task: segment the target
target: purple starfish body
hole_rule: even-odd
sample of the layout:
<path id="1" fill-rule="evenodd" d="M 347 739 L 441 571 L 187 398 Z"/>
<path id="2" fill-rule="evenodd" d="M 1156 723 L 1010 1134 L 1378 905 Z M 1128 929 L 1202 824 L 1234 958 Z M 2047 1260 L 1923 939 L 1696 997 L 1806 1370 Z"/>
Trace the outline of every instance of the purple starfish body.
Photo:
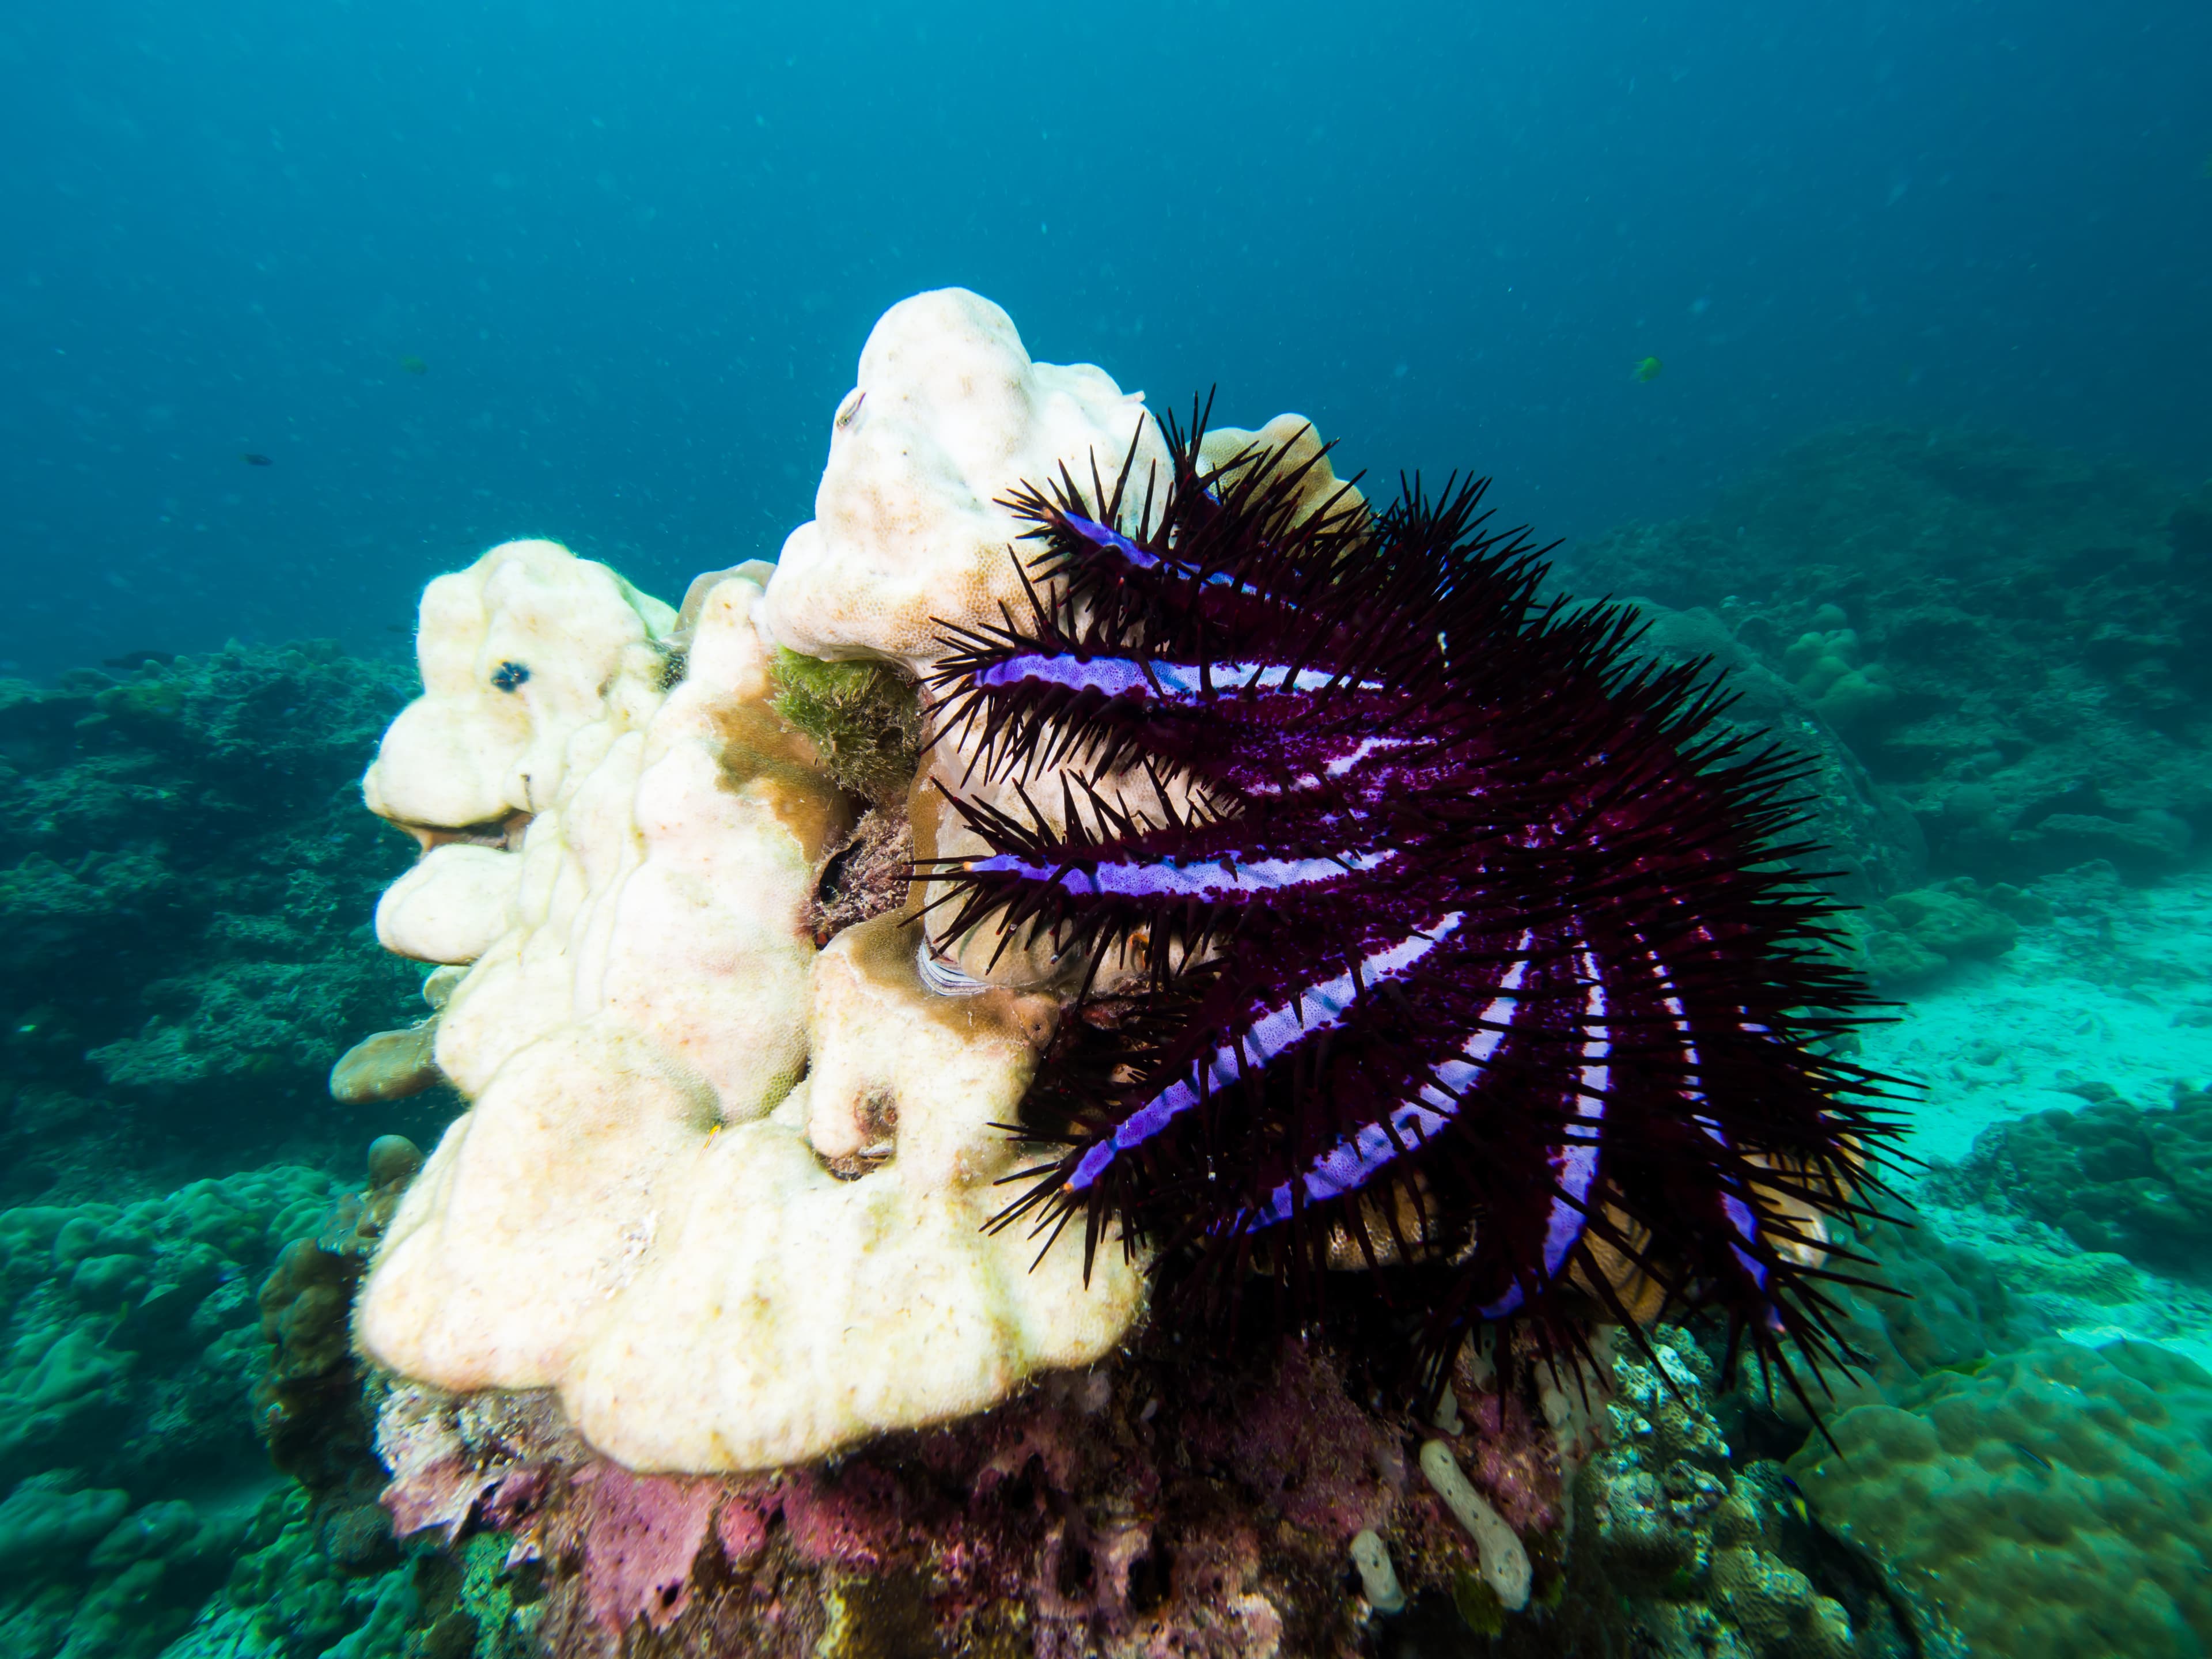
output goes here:
<path id="1" fill-rule="evenodd" d="M 1786 861 L 1802 855 L 1790 765 L 1715 729 L 1724 700 L 1702 671 L 1638 668 L 1626 612 L 1539 600 L 1544 562 L 1522 534 L 1487 531 L 1480 483 L 1451 484 L 1432 502 L 1415 483 L 1379 515 L 1348 495 L 1316 507 L 1281 454 L 1202 467 L 1194 426 L 1168 433 L 1176 475 L 1128 509 L 1127 478 L 1024 489 L 1008 504 L 1028 522 L 1030 615 L 953 634 L 933 688 L 941 726 L 1023 809 L 955 793 L 951 802 L 984 851 L 926 864 L 936 934 L 1046 935 L 1073 961 L 1135 964 L 1119 981 L 1086 979 L 1016 1128 L 1054 1153 L 1029 1170 L 999 1225 L 1025 1217 L 1051 1237 L 1080 1218 L 1088 1252 L 1117 1224 L 1125 1243 L 1152 1248 L 1165 1295 L 1231 1313 L 1255 1276 L 1276 1286 L 1291 1318 L 1326 1322 L 1360 1283 L 1416 1304 L 1418 1357 L 1431 1382 L 1470 1325 L 1519 1316 L 1571 1343 L 1592 1318 L 1623 1317 L 1622 1273 L 1646 1274 L 1677 1302 L 1717 1305 L 1765 1352 L 1785 1333 L 1828 1352 L 1833 1340 L 1808 1213 L 1850 1214 L 1888 1126 L 1875 1080 L 1824 1054 L 1867 994 L 1827 947 L 1829 905 Z M 1348 1250 L 1377 1272 L 1337 1273 Z"/>

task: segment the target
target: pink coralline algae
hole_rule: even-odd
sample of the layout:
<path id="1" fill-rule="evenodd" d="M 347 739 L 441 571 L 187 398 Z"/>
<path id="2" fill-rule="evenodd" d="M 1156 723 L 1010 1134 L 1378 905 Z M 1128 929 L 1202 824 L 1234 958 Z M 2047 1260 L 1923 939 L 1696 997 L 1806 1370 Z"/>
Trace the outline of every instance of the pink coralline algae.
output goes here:
<path id="1" fill-rule="evenodd" d="M 1408 1595 L 1449 1594 L 1476 1566 L 1473 1545 L 1413 1469 L 1414 1450 L 1439 1430 L 1360 1404 L 1334 1357 L 1292 1343 L 1273 1359 L 1234 1367 L 1173 1353 L 1173 1336 L 1158 1336 L 1094 1372 L 1053 1376 L 997 1411 L 939 1430 L 890 1437 L 827 1463 L 758 1476 L 711 1478 L 634 1474 L 597 1456 L 565 1428 L 544 1396 L 454 1398 L 403 1385 L 387 1403 L 381 1447 L 395 1475 L 384 1500 L 401 1530 L 508 1534 L 510 1565 L 534 1563 L 544 1604 L 535 1629 L 543 1649 L 564 1659 L 738 1655 L 769 1659 L 913 1659 L 936 1653 L 975 1659 L 1346 1659 L 1363 1650 L 1368 1615 L 1348 1565 L 1352 1536 L 1371 1528 L 1388 1542 Z M 1563 1467 L 1543 1414 L 1517 1395 L 1481 1392 L 1464 1362 L 1454 1379 L 1465 1423 L 1452 1442 L 1477 1486 L 1524 1534 L 1542 1583 L 1559 1577 Z"/>
<path id="2" fill-rule="evenodd" d="M 1560 1523 L 1563 1494 L 1559 1461 L 1525 1400 L 1511 1394 L 1469 1395 L 1461 1455 L 1474 1484 L 1485 1492 L 1515 1532 L 1523 1534 L 1549 1533 Z"/>
<path id="3" fill-rule="evenodd" d="M 1338 1375 L 1302 1346 L 1287 1348 L 1273 1376 L 1238 1400 L 1224 1416 L 1201 1419 L 1194 1424 L 1193 1447 L 1205 1455 L 1218 1457 L 1292 1524 L 1347 1540 L 1358 1531 L 1378 1526 L 1407 1489 L 1407 1465 L 1398 1435 L 1346 1397 Z"/>
<path id="4" fill-rule="evenodd" d="M 896 1553 L 905 1529 L 903 1513 L 909 1501 L 902 1483 L 889 1470 L 867 1462 L 851 1462 L 833 1476 L 819 1469 L 803 1468 L 788 1473 L 779 1491 L 781 1513 L 799 1555 L 810 1565 L 865 1570 L 878 1566 Z"/>
<path id="5" fill-rule="evenodd" d="M 586 1594 L 593 1619 L 615 1633 L 641 1617 L 655 1631 L 665 1628 L 681 1614 L 691 1597 L 691 1569 L 705 1542 L 714 1512 L 724 1495 L 719 1482 L 710 1479 L 637 1475 L 610 1462 L 598 1461 L 575 1472 L 571 1490 L 588 1547 L 585 1557 Z"/>

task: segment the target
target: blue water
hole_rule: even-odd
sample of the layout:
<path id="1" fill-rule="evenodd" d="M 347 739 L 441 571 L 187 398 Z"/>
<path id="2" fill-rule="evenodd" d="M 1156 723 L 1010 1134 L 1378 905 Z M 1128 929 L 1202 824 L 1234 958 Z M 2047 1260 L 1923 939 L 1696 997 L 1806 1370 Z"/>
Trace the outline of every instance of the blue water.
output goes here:
<path id="1" fill-rule="evenodd" d="M 1006 305 L 1039 358 L 1095 361 L 1164 402 L 1218 383 L 1231 418 L 1306 411 L 1361 465 L 1494 471 L 1504 510 L 1563 535 L 1684 511 L 1796 437 L 1843 419 L 1999 424 L 2195 477 L 2212 468 L 2212 10 L 2199 3 L 1668 4 L 798 8 L 85 0 L 0 18 L 0 487 L 10 602 L 0 607 L 0 672 L 38 677 L 120 651 L 337 635 L 357 650 L 397 650 L 420 582 L 509 535 L 552 533 L 672 599 L 691 571 L 772 552 L 808 509 L 830 416 L 872 318 L 906 293 L 959 283 Z"/>

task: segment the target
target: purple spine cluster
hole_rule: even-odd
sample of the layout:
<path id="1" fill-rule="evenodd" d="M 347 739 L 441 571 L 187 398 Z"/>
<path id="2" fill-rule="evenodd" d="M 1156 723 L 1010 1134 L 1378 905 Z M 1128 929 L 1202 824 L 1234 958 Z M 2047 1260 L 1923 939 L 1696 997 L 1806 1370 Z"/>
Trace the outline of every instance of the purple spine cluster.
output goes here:
<path id="1" fill-rule="evenodd" d="M 1473 1323 L 1522 1316 L 1571 1341 L 1589 1319 L 1624 1316 L 1624 1276 L 1643 1274 L 1679 1302 L 1717 1305 L 1765 1352 L 1784 1333 L 1820 1346 L 1830 1337 L 1805 1210 L 1851 1212 L 1888 1125 L 1871 1080 L 1822 1055 L 1865 998 L 1824 944 L 1828 907 L 1802 878 L 1790 768 L 1715 726 L 1726 699 L 1698 665 L 1663 672 L 1635 665 L 1627 613 L 1539 599 L 1544 562 L 1522 533 L 1491 531 L 1477 482 L 1426 495 L 1414 480 L 1381 513 L 1349 491 L 1316 501 L 1310 471 L 1273 453 L 1201 465 L 1197 422 L 1168 428 L 1172 477 L 1060 477 L 1018 492 L 1030 614 L 955 635 L 933 691 L 941 725 L 1001 788 L 952 796 L 982 852 L 929 862 L 934 935 L 1042 933 L 1089 971 L 1017 1132 L 1046 1149 L 1001 1218 L 1054 1236 L 1076 1221 L 1094 1252 L 1112 1224 L 1157 1252 L 1164 1295 L 1230 1320 L 1256 1284 L 1301 1323 L 1395 1297 L 1431 1376 Z"/>

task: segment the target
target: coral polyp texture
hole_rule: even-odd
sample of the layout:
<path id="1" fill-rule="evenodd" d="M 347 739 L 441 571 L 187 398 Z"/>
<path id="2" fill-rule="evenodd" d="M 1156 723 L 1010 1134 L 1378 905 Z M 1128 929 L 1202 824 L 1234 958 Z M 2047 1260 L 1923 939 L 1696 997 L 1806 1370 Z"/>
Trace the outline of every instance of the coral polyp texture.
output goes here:
<path id="1" fill-rule="evenodd" d="M 1073 1224 L 1093 1264 L 1106 1237 L 1154 1250 L 1160 1282 L 1199 1314 L 1231 1327 L 1272 1286 L 1272 1324 L 1351 1325 L 1394 1304 L 1431 1379 L 1476 1323 L 1518 1317 L 1571 1344 L 1592 1320 L 1646 1320 L 1660 1302 L 1717 1306 L 1763 1352 L 1784 1335 L 1824 1350 L 1825 1218 L 1850 1209 L 1887 1121 L 1868 1079 L 1821 1055 L 1865 998 L 1826 946 L 1829 906 L 1797 872 L 1791 763 L 1710 728 L 1725 700 L 1693 665 L 1636 667 L 1630 612 L 1539 601 L 1544 563 L 1520 533 L 1490 530 L 1477 483 L 1406 492 L 1377 513 L 1348 484 L 1320 488 L 1318 450 L 1253 441 L 1209 461 L 1200 421 L 1165 431 L 1168 465 L 1066 471 L 1010 498 L 1026 526 L 1023 606 L 957 630 L 929 684 L 967 766 L 944 787 L 966 840 L 933 861 L 932 927 L 971 973 L 1011 957 L 1073 963 L 1075 1010 L 1023 1108 L 1022 1133 L 1057 1149 L 1000 1218 L 1053 1238 Z"/>

